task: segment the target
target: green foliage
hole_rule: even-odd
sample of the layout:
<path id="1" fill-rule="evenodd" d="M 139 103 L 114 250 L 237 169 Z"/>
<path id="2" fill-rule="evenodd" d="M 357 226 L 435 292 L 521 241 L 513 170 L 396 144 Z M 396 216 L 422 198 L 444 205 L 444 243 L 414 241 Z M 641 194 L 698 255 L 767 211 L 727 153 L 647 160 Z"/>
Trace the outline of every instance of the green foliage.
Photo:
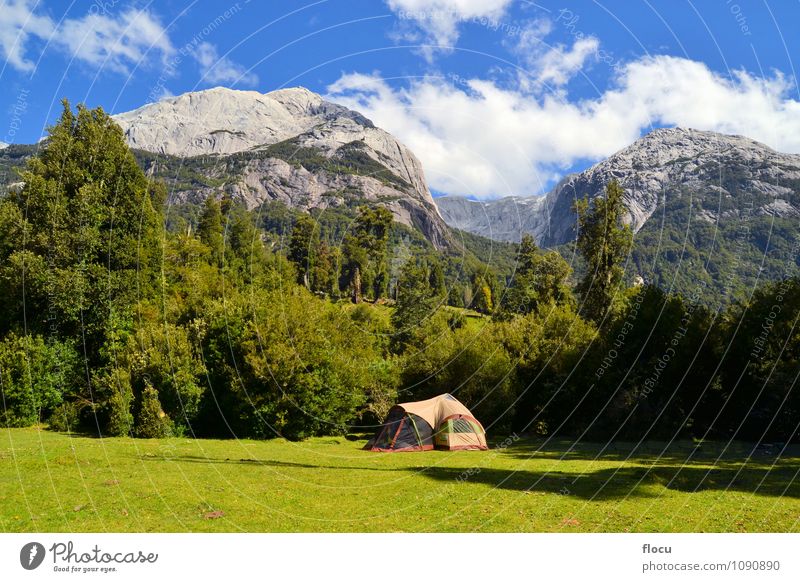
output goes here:
<path id="1" fill-rule="evenodd" d="M 567 282 L 571 274 L 571 269 L 565 260 L 555 251 L 541 253 L 530 235 L 525 235 L 520 244 L 518 256 L 518 266 L 514 277 L 505 292 L 500 310 L 501 317 L 511 314 L 525 314 L 540 310 L 548 305 L 564 303 L 574 305 L 574 298 Z"/>
<path id="2" fill-rule="evenodd" d="M 295 266 L 298 272 L 298 283 L 310 289 L 311 287 L 311 275 L 315 270 L 315 260 L 317 241 L 315 236 L 316 226 L 315 221 L 309 216 L 304 214 L 299 217 L 293 226 L 291 236 L 288 253 L 288 258 Z"/>
<path id="3" fill-rule="evenodd" d="M 94 363 L 116 319 L 126 320 L 138 296 L 155 293 L 161 264 L 160 232 L 163 189 L 150 184 L 125 143 L 121 129 L 101 109 L 89 110 L 79 105 L 76 115 L 65 100 L 62 115 L 35 156 L 28 159 L 26 168 L 21 175 L 24 185 L 20 192 L 4 199 L 0 222 L 3 253 L 0 280 L 7 299 L 4 303 L 2 321 L 22 322 L 21 309 L 38 315 L 28 319 L 31 330 L 37 333 L 57 329 L 64 337 L 78 339 L 85 344 L 87 357 Z M 12 237 L 9 227 L 26 235 Z M 16 214 L 7 205 L 15 205 L 20 210 Z"/>
<path id="4" fill-rule="evenodd" d="M 590 319 L 596 322 L 602 322 L 621 290 L 623 272 L 620 263 L 627 257 L 632 245 L 632 231 L 628 225 L 623 224 L 622 220 L 625 210 L 623 202 L 623 190 L 615 179 L 606 186 L 605 196 L 594 198 L 590 212 L 588 199 L 576 201 L 575 208 L 578 218 L 578 232 L 576 246 L 587 262 L 588 270 L 577 287 L 582 300 L 582 311 Z"/>
<path id="5" fill-rule="evenodd" d="M 394 332 L 392 340 L 395 351 L 402 352 L 417 338 L 423 322 L 434 314 L 443 302 L 442 290 L 438 289 L 431 283 L 436 281 L 435 264 L 421 258 L 417 258 L 407 261 L 396 284 L 396 305 L 391 317 L 391 321 Z"/>
<path id="6" fill-rule="evenodd" d="M 156 389 L 160 404 L 180 430 L 191 427 L 198 414 L 201 400 L 205 391 L 204 382 L 206 370 L 190 336 L 194 336 L 196 341 L 201 339 L 202 332 L 197 328 L 203 324 L 194 321 L 189 328 L 170 324 L 145 322 L 138 328 L 134 337 L 129 341 L 127 358 L 129 360 L 133 385 L 138 392 L 149 387 Z"/>
<path id="7" fill-rule="evenodd" d="M 213 197 L 208 197 L 204 203 L 198 226 L 198 234 L 201 242 L 208 247 L 213 264 L 221 265 L 223 260 L 224 252 L 224 233 L 222 221 L 222 213 L 220 203 Z"/>
<path id="8" fill-rule="evenodd" d="M 718 430 L 727 437 L 755 440 L 769 439 L 781 442 L 800 440 L 800 396 L 796 388 L 797 375 L 800 368 L 800 330 L 797 324 L 800 317 L 800 279 L 795 278 L 773 283 L 758 290 L 749 302 L 736 305 L 721 322 L 721 345 L 729 346 L 722 359 L 719 415 Z"/>
<path id="9" fill-rule="evenodd" d="M 151 386 L 147 384 L 142 393 L 140 406 L 136 419 L 135 433 L 138 438 L 163 438 L 171 435 L 171 428 L 169 419 L 162 409 L 159 401 L 158 392 Z"/>
<path id="10" fill-rule="evenodd" d="M 393 218 L 390 212 L 385 208 L 380 206 L 373 208 L 361 206 L 352 230 L 345 235 L 342 245 L 343 249 L 343 268 L 344 286 L 351 290 L 354 304 L 360 302 L 362 297 L 362 291 L 366 291 L 371 299 L 376 300 L 386 295 L 388 283 L 387 247 Z"/>
<path id="11" fill-rule="evenodd" d="M 55 408 L 48 419 L 48 429 L 59 432 L 74 432 L 79 428 L 80 420 L 80 408 L 78 404 L 74 402 L 63 402 Z"/>
<path id="12" fill-rule="evenodd" d="M 0 388 L 3 404 L 2 419 L 5 426 L 26 426 L 42 421 L 63 402 L 64 397 L 75 390 L 77 355 L 71 344 L 46 340 L 41 336 L 24 335 L 20 336 L 10 333 L 0 343 Z"/>
<path id="13" fill-rule="evenodd" d="M 469 406 L 492 433 L 505 432 L 639 439 L 684 436 L 796 440 L 800 403 L 792 388 L 798 366 L 800 284 L 793 278 L 763 289 L 724 312 L 704 308 L 709 296 L 744 296 L 735 276 L 756 252 L 764 252 L 764 267 L 787 276 L 796 274 L 796 244 L 774 244 L 760 217 L 750 219 L 746 236 L 720 228 L 717 249 L 707 250 L 715 234 L 707 228 L 693 229 L 691 245 L 669 235 L 662 243 L 663 256 L 651 257 L 636 247 L 633 256 L 645 278 L 666 284 L 666 265 L 688 258 L 674 278 L 688 293 L 668 294 L 651 285 L 625 289 L 620 266 L 631 246 L 630 230 L 622 224 L 622 190 L 610 182 L 605 198 L 577 203 L 580 230 L 576 246 L 586 263 L 578 262 L 583 313 L 576 312 L 569 265 L 558 253 L 540 251 L 529 236 L 518 245 L 488 245 L 483 238 L 463 236 L 463 246 L 437 253 L 418 231 L 393 223 L 391 213 L 379 204 L 317 209 L 308 214 L 273 201 L 252 212 L 225 196 L 182 208 L 168 232 L 161 231 L 165 189 L 148 181 L 123 142 L 121 131 L 102 111 L 67 108 L 38 153 L 27 158 L 23 187 L 0 199 L 0 377 L 6 425 L 21 426 L 48 420 L 53 431 L 91 429 L 99 434 L 156 438 L 172 434 L 294 439 L 344 433 L 355 424 L 376 424 L 395 402 L 451 392 Z M 376 170 L 358 143 L 345 145 L 333 159 L 318 159 L 315 151 L 292 151 L 295 162 L 362 174 Z M 89 383 L 78 372 L 77 345 L 83 347 Z M 205 172 L 211 160 L 188 159 L 189 171 Z M 264 150 L 230 157 L 230 170 Z M 735 172 L 724 178 L 729 190 L 741 186 Z M 776 220 L 782 242 L 793 227 Z M 740 212 L 737 202 L 724 200 L 725 211 Z M 290 155 L 284 142 L 274 152 Z M 338 300 L 347 293 L 357 305 Z M 679 195 L 668 204 L 686 204 Z M 644 228 L 642 241 L 655 235 Z"/>
<path id="14" fill-rule="evenodd" d="M 134 394 L 131 385 L 130 372 L 120 367 L 115 367 L 99 371 L 95 375 L 94 384 L 100 398 L 98 415 L 102 422 L 101 434 L 112 436 L 131 436 L 134 432 L 134 418 L 133 414 Z"/>
<path id="15" fill-rule="evenodd" d="M 370 395 L 394 388 L 393 380 L 385 374 L 375 375 L 384 365 L 374 343 L 354 341 L 360 331 L 357 322 L 336 306 L 315 298 L 302 288 L 296 286 L 282 294 L 257 293 L 251 298 L 230 298 L 223 304 L 212 304 L 204 351 L 216 385 L 230 385 L 230 392 L 217 400 L 217 405 L 234 432 L 241 436 L 273 437 L 277 435 L 297 439 L 319 434 L 341 434 L 364 408 Z M 272 307 L 279 302 L 281 307 L 278 311 Z"/>

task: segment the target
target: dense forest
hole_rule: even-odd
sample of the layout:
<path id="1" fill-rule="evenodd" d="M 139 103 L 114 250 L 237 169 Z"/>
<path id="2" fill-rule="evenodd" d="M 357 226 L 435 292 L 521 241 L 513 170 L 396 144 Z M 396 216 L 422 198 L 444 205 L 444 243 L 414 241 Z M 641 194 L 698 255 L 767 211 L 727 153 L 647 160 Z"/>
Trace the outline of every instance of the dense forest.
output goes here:
<path id="1" fill-rule="evenodd" d="M 103 111 L 65 105 L 63 114 L 0 203 L 0 379 L 3 423 L 9 427 L 46 423 L 53 430 L 148 438 L 176 435 L 302 439 L 312 435 L 340 434 L 376 423 L 395 402 L 451 392 L 473 410 L 491 434 L 526 433 L 608 439 L 732 438 L 786 442 L 799 439 L 800 398 L 794 388 L 798 373 L 800 284 L 791 261 L 782 280 L 762 286 L 743 301 L 708 307 L 709 279 L 697 277 L 682 297 L 650 285 L 630 286 L 624 271 L 633 247 L 632 234 L 623 223 L 622 190 L 611 181 L 603 198 L 576 204 L 581 272 L 576 274 L 558 252 L 540 250 L 529 236 L 519 245 L 492 244 L 462 232 L 453 251 L 436 252 L 417 231 L 397 224 L 383 207 L 358 205 L 336 211 L 300 213 L 273 201 L 251 211 L 225 197 L 179 208 L 168 206 L 166 185 L 146 176 L 117 126 Z"/>

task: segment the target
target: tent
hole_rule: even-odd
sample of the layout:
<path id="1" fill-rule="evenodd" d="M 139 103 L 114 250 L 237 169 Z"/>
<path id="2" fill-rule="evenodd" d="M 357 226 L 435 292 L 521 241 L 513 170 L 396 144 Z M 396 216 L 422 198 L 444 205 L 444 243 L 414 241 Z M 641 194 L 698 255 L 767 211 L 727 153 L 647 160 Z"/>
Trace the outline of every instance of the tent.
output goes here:
<path id="1" fill-rule="evenodd" d="M 391 408 L 385 420 L 371 440 L 365 446 L 365 450 L 387 452 L 414 451 L 430 450 L 436 448 L 447 450 L 488 450 L 484 429 L 480 423 L 465 406 L 450 394 L 444 394 L 428 400 L 398 404 Z"/>

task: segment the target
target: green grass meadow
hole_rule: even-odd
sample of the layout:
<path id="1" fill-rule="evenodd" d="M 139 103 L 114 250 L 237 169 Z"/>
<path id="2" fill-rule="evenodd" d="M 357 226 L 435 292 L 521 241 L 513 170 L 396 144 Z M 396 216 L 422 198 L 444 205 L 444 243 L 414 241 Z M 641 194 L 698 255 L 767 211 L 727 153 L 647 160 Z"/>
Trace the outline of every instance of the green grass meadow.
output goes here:
<path id="1" fill-rule="evenodd" d="M 632 444 L 598 445 L 522 440 L 484 452 L 437 452 L 382 454 L 362 451 L 363 437 L 317 438 L 302 442 L 170 439 L 151 440 L 70 436 L 33 428 L 3 430 L 0 451 L 0 526 L 4 532 L 617 532 L 787 532 L 800 530 L 800 451 L 790 447 L 779 458 L 770 450 L 751 455 L 752 447 L 742 443 L 733 444 L 680 442 L 667 446 L 651 442 L 635 450 Z"/>

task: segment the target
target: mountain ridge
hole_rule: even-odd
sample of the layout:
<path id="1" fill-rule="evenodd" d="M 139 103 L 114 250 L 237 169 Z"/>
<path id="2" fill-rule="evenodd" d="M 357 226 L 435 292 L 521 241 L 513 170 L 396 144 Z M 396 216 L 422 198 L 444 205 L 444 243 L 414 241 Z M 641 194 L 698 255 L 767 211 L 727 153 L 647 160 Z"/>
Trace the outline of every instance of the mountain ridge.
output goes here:
<path id="1" fill-rule="evenodd" d="M 127 142 L 132 148 L 158 155 L 196 160 L 206 158 L 200 165 L 212 179 L 213 186 L 172 190 L 176 201 L 195 201 L 224 193 L 243 201 L 250 209 L 270 200 L 279 200 L 294 208 L 306 210 L 357 204 L 359 200 L 385 205 L 400 224 L 417 227 L 436 248 L 443 249 L 454 243 L 429 190 L 421 163 L 405 145 L 358 112 L 324 100 L 321 96 L 301 87 L 263 93 L 218 87 L 167 99 L 112 117 L 122 128 Z M 151 158 L 148 173 L 160 174 L 158 158 Z"/>
<path id="2" fill-rule="evenodd" d="M 490 238 L 506 241 L 518 241 L 524 232 L 531 233 L 541 246 L 553 246 L 566 243 L 574 237 L 575 218 L 571 206 L 577 198 L 600 196 L 609 180 L 617 178 L 625 191 L 625 202 L 628 209 L 627 221 L 636 233 L 641 229 L 663 201 L 664 195 L 677 187 L 714 190 L 721 196 L 731 195 L 730 170 L 738 171 L 740 184 L 735 193 L 746 190 L 772 199 L 755 210 L 785 216 L 800 216 L 800 206 L 790 200 L 794 193 L 794 180 L 800 180 L 800 155 L 780 153 L 761 143 L 747 137 L 686 128 L 658 128 L 625 148 L 583 171 L 566 176 L 549 192 L 532 204 L 527 197 L 508 197 L 492 201 L 474 202 L 458 197 L 439 197 L 436 201 L 447 224 Z M 705 220 L 716 220 L 715 214 L 706 211 Z M 504 223 L 504 227 L 497 228 L 497 222 Z"/>

